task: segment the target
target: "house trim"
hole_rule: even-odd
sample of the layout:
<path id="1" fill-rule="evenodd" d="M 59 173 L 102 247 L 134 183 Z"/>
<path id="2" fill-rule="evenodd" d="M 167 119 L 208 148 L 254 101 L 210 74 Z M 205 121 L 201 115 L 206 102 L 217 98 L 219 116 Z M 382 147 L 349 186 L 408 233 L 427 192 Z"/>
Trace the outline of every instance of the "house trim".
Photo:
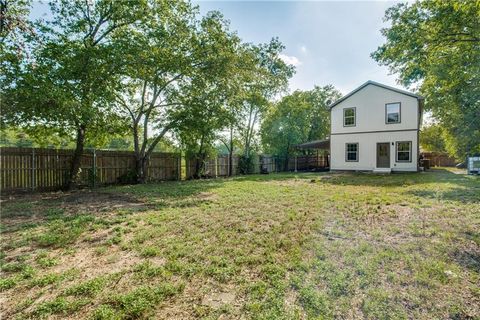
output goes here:
<path id="1" fill-rule="evenodd" d="M 398 163 L 411 163 L 413 160 L 413 142 L 411 141 L 396 141 L 395 144 L 395 162 Z M 410 149 L 409 154 L 410 152 L 409 160 L 399 160 L 398 157 L 398 147 L 399 143 L 409 143 Z"/>
<path id="2" fill-rule="evenodd" d="M 353 132 L 336 133 L 332 133 L 329 135 L 338 135 L 357 134 L 374 133 L 393 132 L 412 131 L 419 131 L 419 129 L 401 129 L 397 130 L 385 130 L 371 131 Z"/>
<path id="3" fill-rule="evenodd" d="M 385 103 L 385 124 L 389 125 L 394 124 L 399 124 L 401 123 L 401 119 L 402 107 L 401 102 L 388 102 L 390 103 Z M 388 122 L 388 117 L 387 106 L 391 104 L 396 104 L 398 103 L 399 105 L 399 121 L 397 122 Z"/>
<path id="4" fill-rule="evenodd" d="M 347 108 L 343 108 L 343 127 L 356 127 L 356 107 L 345 107 Z M 350 110 L 348 109 L 352 109 L 354 113 L 354 123 L 350 125 L 345 125 L 345 114 L 346 110 Z"/>
<path id="5" fill-rule="evenodd" d="M 359 143 L 357 142 L 349 142 L 345 143 L 345 162 L 359 162 Z M 355 144 L 357 147 L 356 155 L 356 160 L 348 160 L 348 145 L 351 144 Z"/>
<path id="6" fill-rule="evenodd" d="M 365 87 L 369 85 L 373 85 L 402 94 L 415 98 L 419 99 L 423 99 L 423 97 L 410 92 L 399 89 L 382 84 L 369 80 L 356 89 L 339 99 L 333 103 L 329 105 L 330 110 L 331 109 L 337 105 Z"/>

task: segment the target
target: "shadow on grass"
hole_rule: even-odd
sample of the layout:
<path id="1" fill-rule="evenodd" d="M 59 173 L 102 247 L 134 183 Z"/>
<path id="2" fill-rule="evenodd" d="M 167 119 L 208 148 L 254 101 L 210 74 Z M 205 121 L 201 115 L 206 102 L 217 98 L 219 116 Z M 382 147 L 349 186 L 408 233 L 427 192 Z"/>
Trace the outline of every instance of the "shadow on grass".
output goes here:
<path id="1" fill-rule="evenodd" d="M 418 197 L 425 198 L 435 199 L 439 200 L 456 201 L 463 203 L 480 203 L 480 187 L 470 187 L 466 186 L 460 187 L 461 186 L 451 189 L 442 191 L 428 190 L 416 190 L 408 191 L 407 193 Z"/>
<path id="2" fill-rule="evenodd" d="M 376 186 L 398 186 L 404 184 L 417 184 L 440 183 L 452 183 L 464 186 L 475 183 L 464 174 L 457 174 L 445 169 L 434 169 L 426 172 L 401 172 L 389 174 L 377 174 L 369 172 L 346 172 L 342 174 L 340 173 L 327 181 L 324 182 L 328 183 L 342 185 Z M 480 179 L 476 181 L 480 183 Z"/>
<path id="3" fill-rule="evenodd" d="M 331 173 L 326 171 L 324 172 L 318 172 L 302 171 L 300 172 L 286 172 L 263 174 L 257 174 L 236 176 L 228 179 L 232 179 L 236 181 L 277 181 L 281 181 L 293 179 L 312 179 L 317 177 L 324 176 Z"/>
<path id="4" fill-rule="evenodd" d="M 184 198 L 197 195 L 204 192 L 208 192 L 212 190 L 223 186 L 226 180 L 218 178 L 220 179 L 206 179 L 182 181 L 170 181 L 144 184 L 140 185 L 132 185 L 112 187 L 104 189 L 106 192 L 115 193 L 131 196 L 142 201 L 149 198 L 162 198 L 167 200 L 171 200 Z"/>
<path id="5" fill-rule="evenodd" d="M 472 229 L 460 233 L 459 235 L 469 241 L 465 242 L 472 245 L 458 246 L 453 248 L 450 254 L 454 261 L 463 267 L 467 268 L 480 275 L 480 232 L 476 231 Z"/>
<path id="6" fill-rule="evenodd" d="M 185 207 L 196 206 L 208 200 L 205 194 L 216 188 L 220 187 L 224 184 L 224 180 L 218 179 L 211 180 L 181 181 L 154 183 L 139 185 L 116 186 L 100 188 L 92 190 L 78 190 L 70 192 L 54 192 L 25 195 L 25 194 L 14 196 L 2 202 L 2 216 L 0 230 L 3 233 L 13 232 L 33 228 L 55 220 L 69 221 L 73 218 L 89 215 L 99 218 L 105 218 L 113 212 L 129 212 L 142 211 L 150 209 L 160 209 L 166 207 Z"/>

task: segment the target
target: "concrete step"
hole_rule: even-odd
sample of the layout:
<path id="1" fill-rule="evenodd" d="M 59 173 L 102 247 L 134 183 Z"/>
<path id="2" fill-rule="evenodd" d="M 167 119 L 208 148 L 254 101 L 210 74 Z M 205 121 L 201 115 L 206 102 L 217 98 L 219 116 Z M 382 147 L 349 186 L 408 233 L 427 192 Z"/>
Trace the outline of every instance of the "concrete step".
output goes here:
<path id="1" fill-rule="evenodd" d="M 376 168 L 372 171 L 375 173 L 382 173 L 387 174 L 391 173 L 391 168 Z"/>

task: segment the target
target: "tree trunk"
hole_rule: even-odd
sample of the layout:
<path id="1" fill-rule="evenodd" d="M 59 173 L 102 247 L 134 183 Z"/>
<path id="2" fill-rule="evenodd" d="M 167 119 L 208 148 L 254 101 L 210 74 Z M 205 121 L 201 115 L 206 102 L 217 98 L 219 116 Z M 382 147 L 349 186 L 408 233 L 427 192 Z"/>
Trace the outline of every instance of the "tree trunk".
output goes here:
<path id="1" fill-rule="evenodd" d="M 200 146 L 199 151 L 196 156 L 195 171 L 193 178 L 198 179 L 200 178 L 200 170 L 201 166 L 203 163 L 204 157 L 203 152 L 204 136 L 202 135 L 200 143 Z"/>
<path id="2" fill-rule="evenodd" d="M 133 118 L 133 124 L 132 129 L 134 145 L 135 159 L 135 181 L 133 182 L 139 183 L 143 183 L 145 180 L 145 163 L 146 163 L 144 154 L 141 152 L 139 138 L 138 123 L 137 119 Z"/>
<path id="3" fill-rule="evenodd" d="M 86 125 L 81 125 L 77 128 L 76 147 L 72 160 L 68 178 L 64 187 L 64 190 L 70 190 L 76 183 L 76 182 L 80 167 L 81 156 L 82 156 L 84 149 Z"/>
<path id="4" fill-rule="evenodd" d="M 147 157 L 143 155 L 136 155 L 136 161 L 135 165 L 136 175 L 136 182 L 141 184 L 146 182 L 147 161 Z"/>

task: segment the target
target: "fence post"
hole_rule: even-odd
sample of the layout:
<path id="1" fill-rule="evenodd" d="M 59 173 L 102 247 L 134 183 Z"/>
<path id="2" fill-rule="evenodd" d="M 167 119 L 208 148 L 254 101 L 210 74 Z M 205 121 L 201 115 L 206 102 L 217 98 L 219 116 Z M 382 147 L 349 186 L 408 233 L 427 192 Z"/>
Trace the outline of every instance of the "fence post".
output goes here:
<path id="1" fill-rule="evenodd" d="M 181 180 L 181 161 L 182 155 L 180 152 L 177 156 L 177 180 Z"/>
<path id="2" fill-rule="evenodd" d="M 35 158 L 35 150 L 36 149 L 32 148 L 32 169 L 31 167 L 32 175 L 31 181 L 32 185 L 32 191 L 35 190 L 35 183 L 36 185 L 35 176 L 36 167 Z"/>
<path id="3" fill-rule="evenodd" d="M 96 151 L 97 150 L 93 149 L 93 162 L 92 167 L 93 165 L 92 171 L 93 169 L 93 175 L 92 173 L 93 177 L 92 177 L 93 179 L 93 188 L 97 187 L 96 186 L 96 173 L 97 169 L 96 162 Z"/>
<path id="4" fill-rule="evenodd" d="M 297 172 L 297 155 L 295 155 L 295 165 L 294 172 Z"/>

